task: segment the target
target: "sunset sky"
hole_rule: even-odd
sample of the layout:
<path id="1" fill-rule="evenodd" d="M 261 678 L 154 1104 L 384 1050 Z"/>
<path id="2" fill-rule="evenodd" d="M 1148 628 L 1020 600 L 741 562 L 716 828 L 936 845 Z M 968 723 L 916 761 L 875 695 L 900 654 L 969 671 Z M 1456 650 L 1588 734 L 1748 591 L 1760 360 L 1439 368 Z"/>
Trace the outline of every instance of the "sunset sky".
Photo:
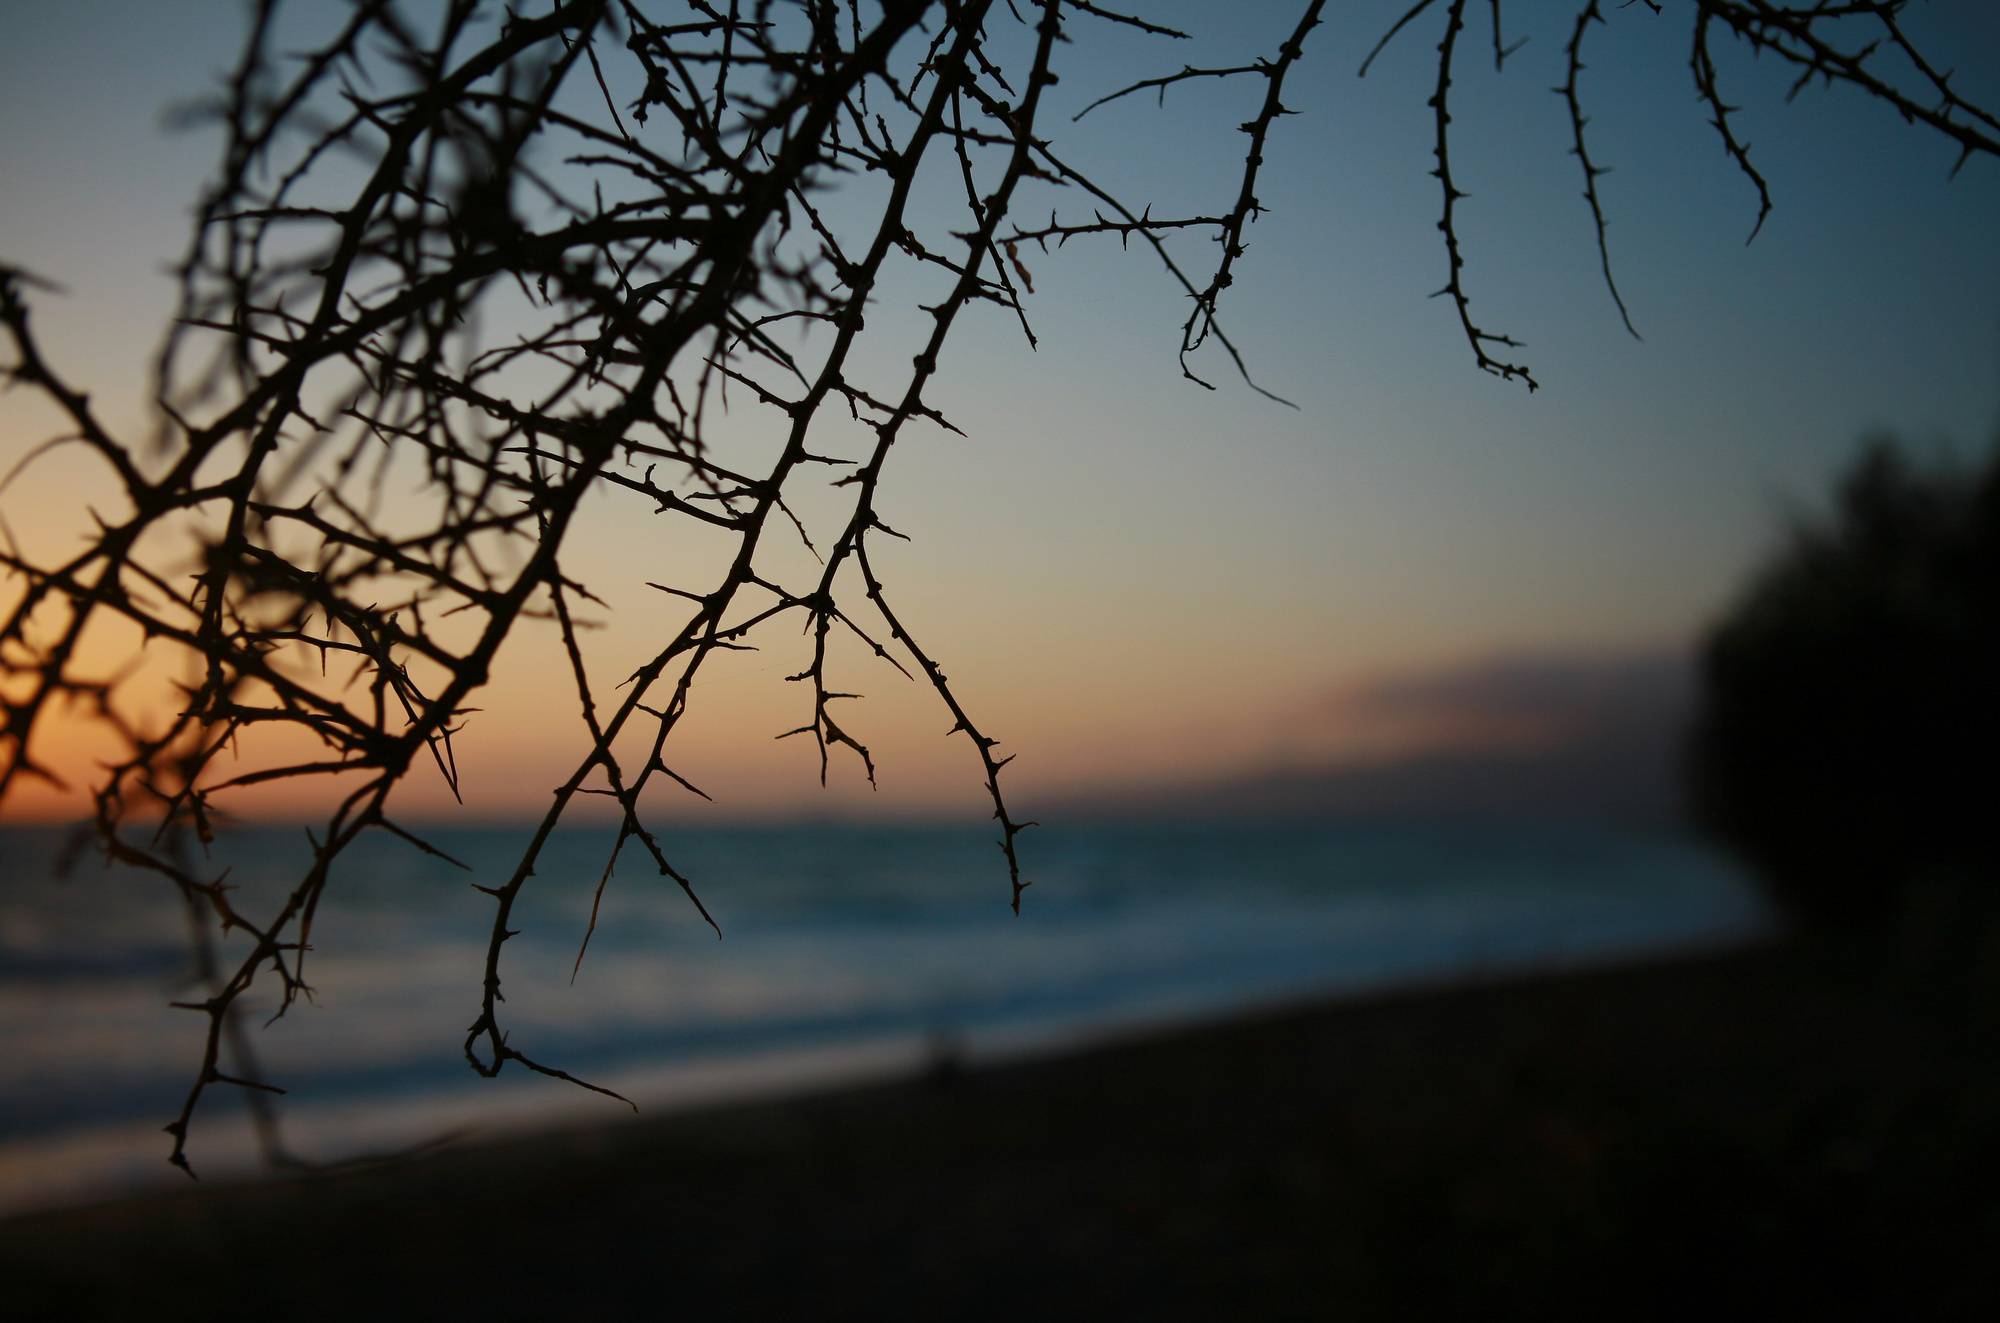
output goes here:
<path id="1" fill-rule="evenodd" d="M 1422 19 L 1359 80 L 1359 60 L 1405 4 L 1346 4 L 1310 40 L 1269 156 L 1265 203 L 1222 315 L 1262 383 L 1300 406 L 1271 404 L 1207 361 L 1215 392 L 1182 381 L 1173 356 L 1184 303 L 1139 256 L 1106 245 L 1030 254 L 1037 353 L 993 310 L 962 321 L 930 400 L 969 435 L 912 434 L 891 463 L 879 508 L 912 542 L 880 553 L 901 610 L 988 730 L 1016 754 L 1011 791 L 1030 817 L 1113 786 L 1178 784 L 1542 737 L 1537 715 L 1478 677 L 1555 675 L 1556 699 L 1651 659 L 1685 659 L 1746 572 L 1873 431 L 1894 430 L 1925 454 L 1972 454 L 2000 423 L 2000 165 L 1976 159 L 1951 183 L 1952 148 L 1852 94 L 1811 89 L 1786 106 L 1781 73 L 1730 54 L 1722 73 L 1777 205 L 1754 245 L 1755 194 L 1725 158 L 1688 83 L 1684 21 L 1615 9 L 1583 78 L 1617 278 L 1644 342 L 1626 336 L 1602 283 L 1560 98 L 1562 31 L 1540 27 L 1497 79 L 1484 57 L 1464 59 L 1455 101 L 1462 236 L 1475 315 L 1519 339 L 1544 388 L 1534 394 L 1476 371 L 1445 300 L 1427 112 L 1436 25 Z M 236 55 L 241 5 L 81 2 L 9 8 L 0 67 L 0 259 L 62 284 L 35 306 L 52 355 L 122 426 L 143 427 L 146 359 L 172 303 L 167 275 L 217 138 L 165 127 L 162 108 L 203 93 Z M 736 812 L 980 812 L 978 766 L 932 694 L 885 669 L 846 677 L 870 699 L 850 715 L 882 767 L 878 793 L 840 759 L 823 794 L 810 748 L 768 737 L 807 718 L 809 696 L 782 681 L 801 658 L 778 635 L 702 684 L 673 764 Z M 1252 87 L 1128 97 L 1071 126 L 1067 112 L 1134 78 L 1274 49 L 1294 5 L 1144 5 L 1203 36 L 1204 49 L 1096 34 L 1070 51 L 1050 132 L 1127 196 L 1215 211 L 1233 195 Z M 470 811 L 493 816 L 543 803 L 582 739 L 553 637 L 535 637 L 506 662 L 462 746 Z M 606 499 L 584 530 L 614 615 L 595 641 L 615 677 L 671 630 L 648 591 L 648 508 Z M 66 456 L 35 467 L 0 495 L 0 517 L 30 545 L 68 546 L 94 489 L 90 465 Z M 2000 102 L 2000 14 L 1970 2 L 1917 7 L 1910 20 L 1975 101 Z M 18 391 L 0 398 L 0 452 L 8 463 L 50 433 L 50 415 Z M 869 321 L 892 363 L 915 325 L 907 308 Z M 9 806 L 14 815 L 65 811 L 46 795 Z M 414 787 L 410 806 L 448 804 L 437 787 Z M 275 798 L 244 806 L 288 815 L 301 807 Z"/>

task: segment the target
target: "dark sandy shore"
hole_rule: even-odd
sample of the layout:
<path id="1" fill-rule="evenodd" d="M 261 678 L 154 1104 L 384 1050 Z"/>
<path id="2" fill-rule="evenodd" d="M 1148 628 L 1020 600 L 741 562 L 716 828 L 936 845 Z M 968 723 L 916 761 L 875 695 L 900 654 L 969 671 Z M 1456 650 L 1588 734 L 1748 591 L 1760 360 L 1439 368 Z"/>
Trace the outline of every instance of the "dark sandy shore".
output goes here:
<path id="1" fill-rule="evenodd" d="M 1992 1318 L 2000 1279 L 2000 1081 L 1990 1023 L 1963 1013 L 1964 1000 L 1878 986 L 1795 950 L 1761 950 L 1627 969 L 1310 1007 L 1028 1063 L 458 1151 L 365 1171 L 182 1194 L 0 1223 L 0 1288 L 8 1316 L 173 1318 L 702 1316 L 723 1318 L 1157 1316 L 1382 1318 L 1839 1316 Z"/>

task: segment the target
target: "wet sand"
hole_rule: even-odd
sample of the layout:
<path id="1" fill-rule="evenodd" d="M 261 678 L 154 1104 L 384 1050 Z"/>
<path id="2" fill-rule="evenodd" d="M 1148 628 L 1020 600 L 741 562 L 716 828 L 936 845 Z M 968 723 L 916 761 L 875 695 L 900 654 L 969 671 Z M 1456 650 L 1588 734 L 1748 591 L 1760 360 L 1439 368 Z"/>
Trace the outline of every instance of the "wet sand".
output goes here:
<path id="1" fill-rule="evenodd" d="M 1317 1317 L 1710 1317 L 1743 1309 L 1889 1317 L 1983 1317 L 2000 1277 L 2000 1083 L 1990 1022 L 1964 1014 L 1964 999 L 1879 988 L 1808 953 L 1774 947 L 1630 968 L 1308 1006 L 981 1070 L 938 1069 L 920 1079 L 468 1148 L 365 1170 L 174 1194 L 0 1222 L 0 1287 L 12 1317 L 620 1317 L 696 1311 L 727 1318 L 1126 1316 Z"/>

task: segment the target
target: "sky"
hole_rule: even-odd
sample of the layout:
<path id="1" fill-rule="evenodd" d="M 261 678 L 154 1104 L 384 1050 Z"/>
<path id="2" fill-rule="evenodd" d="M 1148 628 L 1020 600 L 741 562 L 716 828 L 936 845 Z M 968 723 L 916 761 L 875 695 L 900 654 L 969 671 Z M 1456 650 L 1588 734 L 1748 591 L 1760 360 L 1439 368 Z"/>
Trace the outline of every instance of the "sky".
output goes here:
<path id="1" fill-rule="evenodd" d="M 1466 279 L 1478 319 L 1521 340 L 1543 388 L 1533 394 L 1477 371 L 1445 300 L 1429 133 L 1436 24 L 1420 19 L 1359 79 L 1355 69 L 1403 4 L 1345 4 L 1310 38 L 1269 151 L 1259 219 L 1222 313 L 1260 382 L 1299 407 L 1272 404 L 1208 361 L 1214 392 L 1183 381 L 1173 356 L 1184 303 L 1144 260 L 1107 245 L 1031 254 L 1036 352 L 998 312 L 962 323 L 931 399 L 968 437 L 928 432 L 898 448 L 879 507 L 913 542 L 880 552 L 884 578 L 983 726 L 1017 756 L 1008 785 L 1026 816 L 1159 788 L 1246 785 L 1536 743 L 1608 692 L 1684 704 L 1684 683 L 1621 685 L 1617 677 L 1681 668 L 1752 568 L 1872 433 L 1894 430 L 1923 454 L 1974 454 L 2000 424 L 2000 163 L 1977 159 L 1948 181 L 1954 151 L 1857 96 L 1813 87 L 1788 104 L 1778 70 L 1719 50 L 1722 72 L 1777 206 L 1752 245 L 1755 195 L 1725 157 L 1689 87 L 1683 19 L 1614 8 L 1582 79 L 1616 276 L 1643 342 L 1627 337 L 1603 285 L 1560 98 L 1565 24 L 1530 27 L 1549 7 L 1516 6 L 1526 44 L 1497 77 L 1484 58 L 1465 58 L 1453 95 Z M 128 426 L 144 418 L 144 365 L 171 303 L 170 262 L 217 147 L 208 133 L 170 128 L 166 108 L 200 95 L 232 61 L 244 22 L 238 4 L 79 3 L 8 6 L 0 92 L 0 258 L 64 286 L 35 305 L 53 357 Z M 805 719 L 783 646 L 729 661 L 702 685 L 675 764 L 734 813 L 980 813 L 979 769 L 932 695 L 886 671 L 854 676 L 856 728 L 877 748 L 880 790 L 838 760 L 824 792 L 810 748 L 767 738 Z M 1131 97 L 1050 129 L 1057 145 L 1129 196 L 1212 211 L 1232 197 L 1256 89 L 1242 83 Z M 555 640 L 528 637 L 504 663 L 466 739 L 468 813 L 502 815 L 540 806 L 580 746 L 574 711 L 548 698 Z M 1273 50 L 1294 4 L 1142 6 L 1198 34 L 1194 46 L 1097 33 L 1065 50 L 1059 104 L 1073 108 L 1136 78 Z M 2000 17 L 1982 3 L 1931 3 L 1910 20 L 1974 98 L 2000 102 Z M 0 491 L 0 517 L 26 538 L 76 537 L 94 481 L 86 465 L 59 458 Z M 605 502 L 583 532 L 592 559 L 614 581 L 652 546 L 643 512 Z M 618 611 L 597 640 L 610 675 L 655 644 L 640 575 L 603 589 Z M 0 396 L 0 451 L 9 461 L 46 435 L 50 419 L 19 392 Z M 302 806 L 268 795 L 245 811 L 292 815 Z M 895 312 L 878 323 L 886 345 L 915 324 Z M 33 816 L 66 811 L 46 796 L 7 808 Z M 421 810 L 449 803 L 436 786 L 412 791 Z M 1466 35 L 1484 55 L 1484 13 Z"/>

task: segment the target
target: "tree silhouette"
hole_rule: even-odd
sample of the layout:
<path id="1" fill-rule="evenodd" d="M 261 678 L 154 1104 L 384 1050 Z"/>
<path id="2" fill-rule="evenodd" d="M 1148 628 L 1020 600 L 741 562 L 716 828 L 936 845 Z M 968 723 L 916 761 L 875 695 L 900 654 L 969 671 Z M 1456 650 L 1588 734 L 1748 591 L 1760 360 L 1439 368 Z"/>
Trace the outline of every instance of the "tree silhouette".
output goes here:
<path id="1" fill-rule="evenodd" d="M 1807 929 L 1887 929 L 1918 891 L 1946 892 L 1961 924 L 1990 910 L 2000 869 L 2000 840 L 1990 827 L 1991 778 L 1979 769 L 2000 734 L 1992 677 L 2000 672 L 2000 457 L 1980 471 L 1918 470 L 1888 442 L 1879 442 L 1846 474 L 1832 519 L 1803 526 L 1755 580 L 1707 644 L 1690 769 L 1697 818 L 1754 865 L 1785 912 Z"/>
<path id="2" fill-rule="evenodd" d="M 1176 350 L 1186 378 L 1205 387 L 1210 358 L 1250 380 L 1219 316 L 1270 182 L 1262 168 L 1325 1 L 1300 0 L 1250 64 L 1197 65 L 1060 103 L 1053 90 L 1075 44 L 1187 41 L 1167 25 L 1090 0 L 574 0 L 484 14 L 464 0 L 415 16 L 388 0 L 355 0 L 332 38 L 301 55 L 281 53 L 276 0 L 260 0 L 241 57 L 211 110 L 226 143 L 179 268 L 179 309 L 157 358 L 152 441 L 117 433 L 36 340 L 28 309 L 36 278 L 0 267 L 0 374 L 53 403 L 70 444 L 102 461 L 108 513 L 83 551 L 63 560 L 4 551 L 19 594 L 0 625 L 5 710 L 0 796 L 27 777 L 55 778 L 45 719 L 59 703 L 117 733 L 126 750 L 92 782 L 96 839 L 109 858 L 160 875 L 223 932 L 248 933 L 251 949 L 190 1008 L 207 1022 L 199 1068 L 169 1133 L 184 1168 L 190 1119 L 213 1083 L 269 1089 L 252 1068 L 221 1069 L 233 1007 L 255 986 L 272 988 L 280 1015 L 307 992 L 314 915 L 354 840 L 383 831 L 440 854 L 390 814 L 395 787 L 420 774 L 459 788 L 454 743 L 503 649 L 535 621 L 559 634 L 581 718 L 579 753 L 508 875 L 474 879 L 495 905 L 466 1058 L 484 1076 L 509 1065 L 572 1079 L 511 1040 L 502 1021 L 502 951 L 549 834 L 586 798 L 615 810 L 597 896 L 628 849 L 698 898 L 647 814 L 654 791 L 699 789 L 671 765 L 668 748 L 710 660 L 784 620 L 811 638 L 798 726 L 824 777 L 837 754 L 873 779 L 873 754 L 842 703 L 836 640 L 928 681 L 983 772 L 1016 909 L 1026 885 L 997 749 L 879 576 L 872 552 L 895 533 L 875 505 L 886 462 L 907 432 L 952 424 L 925 400 L 947 339 L 968 308 L 994 306 L 1032 340 L 1029 259 L 1053 245 L 1105 239 L 1144 253 L 1188 300 Z M 1904 34 L 1900 3 L 1641 2 L 1632 16 L 1687 49 L 1695 98 L 1765 215 L 1771 198 L 1729 106 L 1710 48 L 1733 41 L 1793 79 L 1850 85 L 1969 155 L 2000 153 L 2000 127 Z M 1169 217 L 1106 189 L 1056 141 L 1059 115 L 1203 79 L 1242 85 L 1244 155 L 1215 165 L 1213 210 Z M 649 656 L 613 694 L 592 690 L 581 615 L 600 601 L 564 557 L 586 496 L 609 491 L 723 548 L 712 579 L 651 583 L 679 614 Z M 1500 0 L 1416 0 L 1373 47 L 1428 30 L 1437 46 L 1429 105 L 1448 298 L 1477 368 L 1534 387 L 1515 340 L 1474 321 L 1460 233 L 1466 195 L 1454 184 L 1452 81 L 1465 60 L 1514 55 Z M 278 779 L 319 786 L 324 817 L 280 902 L 254 914 L 179 839 L 209 836 L 232 791 Z M 1556 69 L 1607 283 L 1611 278 L 1583 78 L 1592 30 L 1624 6 L 1588 0 L 1562 15 Z M 149 711 L 77 660 L 86 633 L 110 621 L 186 667 L 175 702 Z M 918 282 L 928 330 L 905 371 L 868 378 L 855 351 L 891 274 Z M 843 516 L 815 533 L 799 512 L 801 490 L 827 480 L 848 499 Z M 818 573 L 795 581 L 769 569 L 772 543 L 796 537 L 818 558 Z M 840 415 L 866 439 L 853 456 L 816 441 Z M 762 436 L 718 422 L 726 403 L 762 409 Z"/>

